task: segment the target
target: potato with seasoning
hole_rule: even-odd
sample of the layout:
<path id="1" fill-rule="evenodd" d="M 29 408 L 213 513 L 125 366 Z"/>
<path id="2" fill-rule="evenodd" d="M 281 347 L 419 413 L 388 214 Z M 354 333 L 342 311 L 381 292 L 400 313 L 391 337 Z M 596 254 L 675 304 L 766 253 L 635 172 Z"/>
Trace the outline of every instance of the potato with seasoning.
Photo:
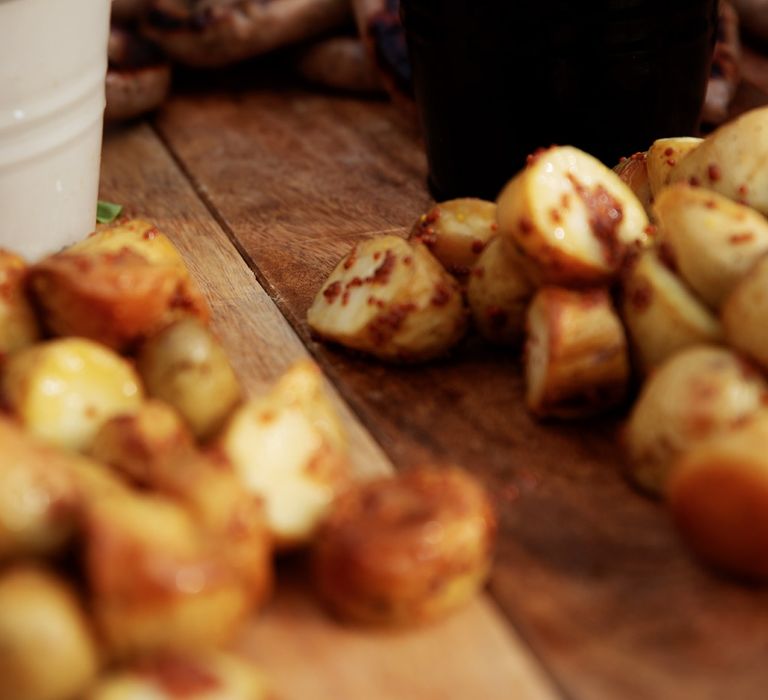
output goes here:
<path id="1" fill-rule="evenodd" d="M 429 252 L 423 244 L 410 243 L 397 236 L 386 235 L 372 238 L 358 244 L 339 263 L 315 298 L 307 313 L 308 325 L 317 336 L 389 361 L 412 362 L 431 359 L 444 354 L 461 339 L 466 327 L 466 315 L 458 283 Z"/>
<path id="2" fill-rule="evenodd" d="M 702 560 L 721 570 L 757 581 L 768 582 L 768 435 L 768 412 L 762 410 L 732 430 L 692 446 L 677 462 L 670 478 L 666 499 L 677 527 L 685 540 Z"/>
<path id="3" fill-rule="evenodd" d="M 669 247 L 682 277 L 703 301 L 715 309 L 719 308 L 733 289 L 762 256 L 768 253 L 768 221 L 756 211 L 711 191 L 691 186 L 685 183 L 678 183 L 663 190 L 654 205 L 663 243 Z"/>
<path id="4" fill-rule="evenodd" d="M 601 412 L 622 402 L 627 393 L 630 372 L 626 337 L 620 320 L 613 307 L 610 296 L 604 288 L 580 291 L 554 287 L 543 287 L 535 295 L 528 310 L 525 356 L 526 403 L 530 411 L 540 417 L 578 417 Z"/>
<path id="5" fill-rule="evenodd" d="M 312 554 L 313 582 L 320 596 L 334 614 L 352 622 L 396 626 L 412 625 L 442 617 L 468 601 L 482 586 L 490 570 L 495 531 L 495 517 L 488 497 L 479 483 L 466 472 L 454 467 L 442 468 L 429 466 L 405 471 L 393 477 L 382 477 L 358 485 L 338 498 L 318 534 Z"/>
<path id="6" fill-rule="evenodd" d="M 677 353 L 657 369 L 646 382 L 628 420 L 624 434 L 629 476 L 636 485 L 652 495 L 662 494 L 680 456 L 705 439 L 731 430 L 756 413 L 768 400 L 768 386 L 760 374 L 747 362 L 731 350 L 714 346 L 698 345 Z"/>
<path id="7" fill-rule="evenodd" d="M 764 214 L 768 214 L 768 170 L 765 166 L 768 155 L 768 107 L 762 107 L 750 111 L 724 124 L 706 138 L 704 142 L 683 158 L 672 170 L 669 177 L 669 183 L 684 182 L 713 190 L 733 200 L 752 207 Z"/>
<path id="8" fill-rule="evenodd" d="M 665 248 L 653 248 L 644 251 L 628 267 L 623 277 L 622 294 L 622 313 L 628 332 L 635 360 L 643 372 L 647 373 L 683 348 L 700 343 L 719 342 L 723 335 L 720 323 L 710 310 L 689 290 L 660 255 L 665 254 Z"/>
<path id="9" fill-rule="evenodd" d="M 412 229 L 409 240 L 424 244 L 443 266 L 460 280 L 466 280 L 470 270 L 487 244 L 497 233 L 496 203 L 474 198 L 461 198 L 438 203 L 427 213 L 421 216 Z"/>
<path id="10" fill-rule="evenodd" d="M 219 430 L 241 399 L 242 390 L 234 371 L 221 344 L 209 329 L 197 319 L 187 318 L 176 321 L 148 338 L 140 347 L 137 357 L 137 367 L 149 395 L 164 400 L 173 406 L 185 420 L 197 438 L 203 440 L 211 436 Z"/>
<path id="11" fill-rule="evenodd" d="M 627 184 L 640 202 L 649 217 L 651 216 L 651 207 L 653 198 L 651 192 L 647 161 L 648 156 L 647 152 L 641 151 L 621 160 L 613 169 L 616 174 Z"/>
<path id="12" fill-rule="evenodd" d="M 0 576 L 0 697 L 9 700 L 70 700 L 81 697 L 95 678 L 99 664 L 98 651 L 79 601 L 69 583 L 53 573 L 32 565 L 17 565 L 4 570 Z"/>
<path id="13" fill-rule="evenodd" d="M 193 316 L 207 322 L 209 315 L 208 306 L 194 283 L 179 254 L 165 236 L 144 221 L 131 221 L 116 227 L 102 229 L 83 241 L 36 264 L 30 271 L 30 286 L 34 299 L 41 309 L 46 328 L 51 334 L 61 336 L 77 335 L 95 340 L 119 351 L 130 351 L 137 343 L 179 317 Z"/>
<path id="14" fill-rule="evenodd" d="M 268 688 L 264 675 L 249 661 L 224 652 L 210 652 L 206 654 L 181 654 L 167 653 L 140 660 L 110 673 L 100 680 L 85 696 L 85 700 L 186 700 L 267 700 Z"/>
<path id="15" fill-rule="evenodd" d="M 0 249 L 0 357 L 32 344 L 40 338 L 40 331 L 38 321 L 25 291 L 28 270 L 25 262 L 15 254 Z"/>
<path id="16" fill-rule="evenodd" d="M 531 268 L 540 282 L 565 286 L 601 284 L 613 280 L 629 253 L 648 242 L 648 219 L 641 203 L 621 178 L 593 157 L 573 147 L 552 147 L 534 154 L 527 166 L 506 185 L 498 200 L 499 233 L 515 244 L 531 261 Z"/>
<path id="17" fill-rule="evenodd" d="M 723 305 L 721 315 L 726 338 L 729 344 L 748 355 L 761 365 L 764 369 L 768 368 L 768 293 L 768 257 L 763 257 L 736 286 Z"/>
<path id="18" fill-rule="evenodd" d="M 509 345 L 518 345 L 524 336 L 526 310 L 535 289 L 525 270 L 526 261 L 506 239 L 497 236 L 486 247 L 479 257 L 471 272 L 467 286 L 467 299 L 475 326 L 481 335 L 491 342 Z"/>
<path id="19" fill-rule="evenodd" d="M 103 422 L 115 415 L 137 411 L 143 400 L 143 390 L 138 376 L 129 362 L 104 346 L 82 338 L 61 338 L 38 344 L 17 352 L 9 358 L 2 376 L 2 390 L 5 400 L 13 412 L 30 433 L 55 445 L 74 450 L 86 451 Z"/>
<path id="20" fill-rule="evenodd" d="M 278 547 L 289 547 L 303 544 L 311 539 L 335 496 L 352 482 L 346 434 L 325 387 L 320 369 L 309 360 L 295 365 L 281 378 L 267 395 L 252 399 L 237 410 L 219 438 L 217 445 L 229 461 L 245 488 L 263 498 L 268 526 Z"/>
<path id="21" fill-rule="evenodd" d="M 647 168 L 650 191 L 652 200 L 669 184 L 672 171 L 679 162 L 702 143 L 703 139 L 695 137 L 672 137 L 657 139 L 647 151 Z"/>

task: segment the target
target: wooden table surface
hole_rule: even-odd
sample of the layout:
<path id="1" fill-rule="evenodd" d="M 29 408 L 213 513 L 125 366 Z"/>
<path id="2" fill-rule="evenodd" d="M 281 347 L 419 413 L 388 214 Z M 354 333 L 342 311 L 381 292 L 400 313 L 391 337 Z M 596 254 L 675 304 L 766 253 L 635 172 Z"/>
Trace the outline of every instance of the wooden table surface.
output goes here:
<path id="1" fill-rule="evenodd" d="M 461 464 L 479 476 L 493 492 L 500 518 L 498 553 L 488 592 L 461 612 L 434 626 L 396 633 L 343 627 L 328 619 L 309 593 L 301 555 L 280 563 L 280 580 L 275 599 L 250 625 L 237 646 L 270 674 L 277 699 L 298 700 L 641 699 L 765 698 L 768 691 L 768 592 L 722 579 L 694 562 L 678 539 L 663 508 L 632 491 L 622 477 L 615 421 L 547 425 L 533 421 L 523 408 L 519 357 L 469 338 L 449 359 L 422 367 L 390 368 L 312 341 L 304 313 L 331 268 L 356 240 L 382 232 L 403 233 L 430 202 L 424 184 L 425 164 L 418 138 L 388 103 L 315 93 L 275 78 L 257 65 L 233 72 L 205 77 L 203 90 L 187 78 L 154 119 L 108 131 L 104 145 L 102 197 L 126 204 L 127 212 L 152 220 L 178 244 L 212 304 L 216 327 L 250 393 L 260 392 L 296 358 L 312 355 L 335 388 L 352 438 L 354 461 L 360 473 L 384 472 L 425 461 Z"/>

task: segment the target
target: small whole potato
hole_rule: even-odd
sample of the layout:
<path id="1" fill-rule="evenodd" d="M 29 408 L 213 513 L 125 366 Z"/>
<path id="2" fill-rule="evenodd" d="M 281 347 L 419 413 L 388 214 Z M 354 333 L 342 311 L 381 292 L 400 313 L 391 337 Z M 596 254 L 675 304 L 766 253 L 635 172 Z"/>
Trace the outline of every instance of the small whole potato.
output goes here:
<path id="1" fill-rule="evenodd" d="M 763 257 L 736 286 L 724 303 L 721 312 L 722 321 L 727 341 L 734 347 L 743 352 L 760 364 L 764 369 L 768 368 L 768 257 Z"/>
<path id="2" fill-rule="evenodd" d="M 647 168 L 651 199 L 655 199 L 664 187 L 668 185 L 672 171 L 683 158 L 702 143 L 704 139 L 693 137 L 672 137 L 658 139 L 652 144 L 647 153 Z"/>
<path id="3" fill-rule="evenodd" d="M 68 583 L 52 573 L 33 566 L 19 565 L 4 571 L 0 576 L 0 698 L 11 700 L 70 700 L 80 697 L 95 678 L 99 664 L 97 650 L 79 603 Z"/>
<path id="4" fill-rule="evenodd" d="M 137 358 L 137 367 L 150 396 L 166 401 L 176 409 L 199 439 L 206 439 L 215 433 L 224 423 L 241 398 L 241 387 L 223 348 L 209 329 L 197 319 L 188 318 L 176 321 L 148 339 L 140 348 Z"/>
<path id="5" fill-rule="evenodd" d="M 645 383 L 625 428 L 624 438 L 629 464 L 629 476 L 634 483 L 650 494 L 659 495 L 663 492 L 679 456 L 706 438 L 727 432 L 755 414 L 768 400 L 768 386 L 760 374 L 747 362 L 730 350 L 714 346 L 697 345 L 677 353 L 658 368 Z"/>

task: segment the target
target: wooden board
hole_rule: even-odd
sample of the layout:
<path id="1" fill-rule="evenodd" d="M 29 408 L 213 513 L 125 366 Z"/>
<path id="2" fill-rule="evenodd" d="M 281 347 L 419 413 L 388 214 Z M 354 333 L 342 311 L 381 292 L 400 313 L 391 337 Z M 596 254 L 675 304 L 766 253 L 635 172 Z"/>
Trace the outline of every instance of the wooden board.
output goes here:
<path id="1" fill-rule="evenodd" d="M 362 421 L 398 467 L 425 460 L 460 463 L 482 477 L 495 493 L 501 517 L 501 538 L 491 590 L 509 619 L 570 698 L 763 698 L 768 680 L 768 594 L 719 578 L 693 562 L 678 540 L 662 507 L 633 492 L 622 479 L 615 422 L 564 425 L 535 423 L 523 409 L 518 357 L 469 340 L 447 361 L 416 368 L 389 368 L 310 341 L 304 318 L 308 303 L 333 265 L 356 239 L 385 231 L 404 231 L 427 205 L 421 147 L 398 123 L 388 105 L 313 94 L 262 82 L 255 67 L 219 87 L 176 95 L 160 113 L 155 126 L 199 193 L 244 254 L 256 276 Z"/>
<path id="2" fill-rule="evenodd" d="M 486 599 L 481 598 L 460 613 L 438 625 L 400 634 L 377 634 L 345 628 L 331 621 L 317 606 L 304 583 L 300 559 L 282 568 L 275 599 L 245 632 L 238 648 L 265 668 L 280 700 L 320 700 L 413 698 L 443 700 L 477 697 L 492 700 L 513 696 L 526 700 L 555 699 L 551 684 L 531 654 Z M 296 359 L 308 356 L 305 348 L 249 270 L 212 215 L 195 194 L 157 137 L 144 125 L 108 132 L 105 141 L 101 184 L 102 197 L 127 204 L 126 213 L 151 219 L 178 245 L 212 305 L 216 328 L 249 392 L 260 391 Z M 391 472 L 392 465 L 344 404 L 339 400 L 351 438 L 355 466 L 360 475 Z"/>

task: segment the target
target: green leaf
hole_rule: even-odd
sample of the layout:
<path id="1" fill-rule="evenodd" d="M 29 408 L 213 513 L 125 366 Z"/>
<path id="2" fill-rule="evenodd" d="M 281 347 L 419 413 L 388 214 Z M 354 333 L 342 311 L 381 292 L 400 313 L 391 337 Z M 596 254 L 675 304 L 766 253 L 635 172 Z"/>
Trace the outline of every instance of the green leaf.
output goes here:
<path id="1" fill-rule="evenodd" d="M 122 205 L 117 204 L 105 201 L 99 200 L 97 204 L 97 210 L 96 219 L 98 223 L 103 224 L 112 222 L 119 216 L 123 209 Z"/>

